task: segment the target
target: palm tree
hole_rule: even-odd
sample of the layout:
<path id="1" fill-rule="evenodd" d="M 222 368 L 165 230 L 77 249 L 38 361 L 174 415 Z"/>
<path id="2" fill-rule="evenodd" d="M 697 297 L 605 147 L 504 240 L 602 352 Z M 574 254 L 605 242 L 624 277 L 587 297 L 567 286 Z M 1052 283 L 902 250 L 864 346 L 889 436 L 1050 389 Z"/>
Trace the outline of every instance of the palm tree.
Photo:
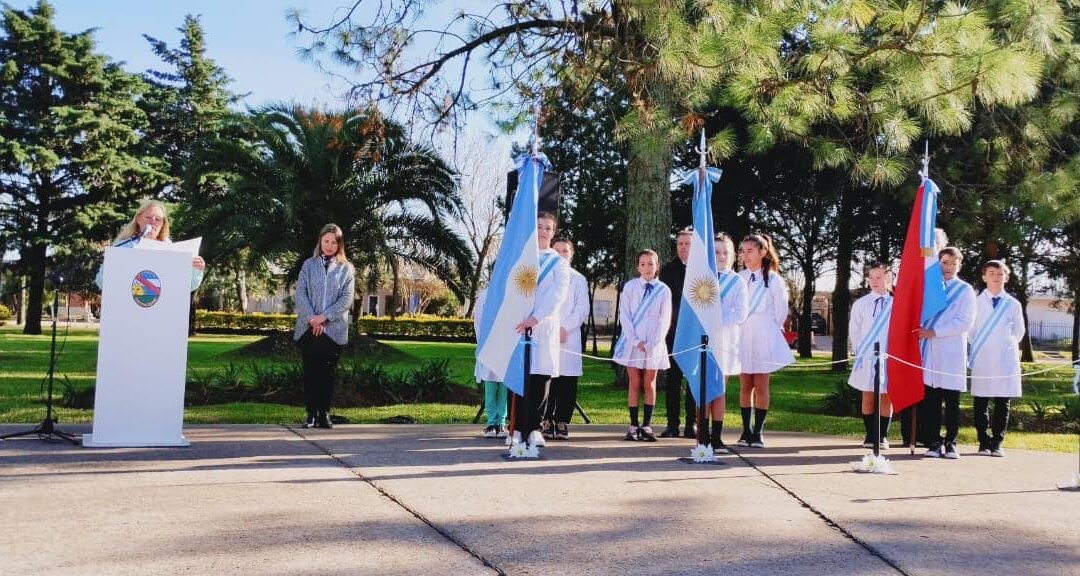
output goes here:
<path id="1" fill-rule="evenodd" d="M 224 176 L 229 185 L 204 195 L 192 204 L 192 225 L 204 233 L 212 252 L 225 256 L 247 246 L 262 257 L 285 266 L 292 279 L 314 247 L 319 229 L 329 221 L 340 225 L 345 233 L 346 248 L 357 269 L 358 279 L 374 290 L 388 271 L 392 276 L 394 297 L 398 300 L 397 271 L 403 262 L 413 263 L 433 272 L 459 296 L 463 293 L 460 278 L 467 277 L 472 265 L 466 242 L 446 224 L 461 208 L 454 172 L 433 149 L 408 141 L 401 126 L 370 111 L 325 112 L 288 105 L 272 105 L 241 119 L 243 138 L 217 141 L 200 154 L 196 171 L 189 176 L 197 182 L 212 176 Z"/>

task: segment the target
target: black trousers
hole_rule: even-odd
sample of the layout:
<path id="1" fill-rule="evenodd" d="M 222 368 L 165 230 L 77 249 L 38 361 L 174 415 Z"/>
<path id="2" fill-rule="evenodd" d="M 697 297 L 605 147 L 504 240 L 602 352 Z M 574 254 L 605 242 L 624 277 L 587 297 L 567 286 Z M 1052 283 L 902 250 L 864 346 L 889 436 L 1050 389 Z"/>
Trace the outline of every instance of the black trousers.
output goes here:
<path id="1" fill-rule="evenodd" d="M 923 400 L 919 405 L 917 416 L 925 425 L 919 426 L 921 440 L 924 444 L 929 445 L 935 442 L 955 443 L 958 435 L 960 411 L 959 406 L 960 391 L 950 390 L 925 386 L 925 395 Z M 943 421 L 941 412 L 944 404 L 944 424 L 946 431 L 943 439 L 940 433 Z"/>
<path id="2" fill-rule="evenodd" d="M 529 379 L 524 386 L 524 397 L 518 397 L 515 416 L 515 430 L 520 432 L 524 441 L 529 433 L 540 428 L 544 390 L 551 377 L 547 375 L 530 375 Z"/>
<path id="3" fill-rule="evenodd" d="M 683 373 L 677 364 L 672 360 L 670 368 L 665 371 L 664 380 L 666 418 L 668 427 L 676 430 L 680 425 L 681 410 L 685 410 L 687 427 L 693 427 L 696 421 L 696 405 L 690 392 L 689 385 L 685 383 Z M 685 403 L 681 399 L 685 397 Z"/>
<path id="4" fill-rule="evenodd" d="M 308 330 L 297 343 L 301 351 L 303 367 L 303 382 L 306 408 L 308 413 L 314 413 L 318 411 L 329 411 L 332 402 L 337 364 L 344 347 L 338 344 L 326 335 L 315 336 Z"/>
<path id="5" fill-rule="evenodd" d="M 1011 401 L 1009 397 L 976 397 L 974 399 L 974 423 L 978 437 L 980 447 L 999 447 L 1004 437 L 1009 418 Z M 990 419 L 989 406 L 993 399 L 994 409 L 992 425 Z M 987 432 L 988 425 L 991 426 L 991 434 Z"/>
<path id="6" fill-rule="evenodd" d="M 569 423 L 573 415 L 576 401 L 579 377 L 575 376 L 561 376 L 551 380 L 550 392 L 544 416 L 544 420 L 556 422 Z"/>

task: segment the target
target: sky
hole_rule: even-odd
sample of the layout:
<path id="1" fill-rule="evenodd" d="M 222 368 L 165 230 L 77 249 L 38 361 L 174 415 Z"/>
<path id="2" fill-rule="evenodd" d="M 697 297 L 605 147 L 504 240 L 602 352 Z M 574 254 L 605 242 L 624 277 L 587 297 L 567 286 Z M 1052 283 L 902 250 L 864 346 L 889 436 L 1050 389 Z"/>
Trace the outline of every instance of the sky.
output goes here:
<path id="1" fill-rule="evenodd" d="M 178 47 L 181 35 L 177 30 L 187 13 L 200 16 L 206 39 L 208 55 L 234 79 L 232 90 L 237 93 L 249 93 L 242 103 L 252 107 L 279 101 L 336 106 L 344 105 L 345 83 L 332 81 L 311 63 L 301 61 L 296 54 L 301 40 L 290 36 L 295 30 L 286 19 L 287 9 L 298 7 L 317 22 L 327 21 L 346 0 L 327 0 L 316 2 L 297 0 L 186 0 L 182 2 L 165 2 L 150 0 L 52 0 L 58 29 L 67 32 L 78 32 L 93 28 L 98 51 L 123 64 L 127 71 L 141 73 L 149 69 L 169 70 L 153 53 L 143 34 L 163 40 L 171 47 Z M 14 8 L 25 9 L 32 7 L 37 1 L 24 0 L 8 1 Z"/>

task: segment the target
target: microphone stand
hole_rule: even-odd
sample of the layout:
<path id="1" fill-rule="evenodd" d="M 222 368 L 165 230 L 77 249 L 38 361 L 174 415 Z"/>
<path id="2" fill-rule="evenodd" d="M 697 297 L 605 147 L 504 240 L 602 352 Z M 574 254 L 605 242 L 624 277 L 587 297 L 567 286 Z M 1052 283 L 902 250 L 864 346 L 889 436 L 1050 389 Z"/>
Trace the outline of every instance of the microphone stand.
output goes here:
<path id="1" fill-rule="evenodd" d="M 63 439 L 77 446 L 82 441 L 75 435 L 60 430 L 56 425 L 56 421 L 53 417 L 53 399 L 54 377 L 57 358 L 56 351 L 56 343 L 58 316 L 58 303 L 59 287 L 63 280 L 60 276 L 55 278 L 52 317 L 50 353 L 50 359 L 47 377 L 48 382 L 46 400 L 46 418 L 36 427 L 32 429 L 0 436 L 0 440 L 6 440 L 10 438 L 35 435 L 41 440 L 48 442 L 58 442 Z"/>

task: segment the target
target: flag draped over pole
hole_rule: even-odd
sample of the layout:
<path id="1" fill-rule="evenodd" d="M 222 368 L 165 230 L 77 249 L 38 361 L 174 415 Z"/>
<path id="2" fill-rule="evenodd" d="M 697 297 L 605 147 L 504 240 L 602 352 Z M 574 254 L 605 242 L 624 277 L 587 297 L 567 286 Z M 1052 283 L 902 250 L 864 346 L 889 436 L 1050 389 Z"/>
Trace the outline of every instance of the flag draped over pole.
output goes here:
<path id="1" fill-rule="evenodd" d="M 723 171 L 705 165 L 705 140 L 702 132 L 701 152 L 701 164 L 698 169 L 688 172 L 684 182 L 693 184 L 694 191 L 692 207 L 693 231 L 685 278 L 672 353 L 684 352 L 675 356 L 675 361 L 691 383 L 697 382 L 702 369 L 706 369 L 706 404 L 724 393 L 724 377 L 718 361 L 723 347 L 722 338 L 721 299 L 713 241 L 714 231 L 711 204 L 713 183 L 719 181 Z M 705 367 L 701 366 L 700 344 L 702 335 L 709 335 Z M 692 384 L 690 389 L 698 406 L 702 406 L 698 385 Z"/>
<path id="2" fill-rule="evenodd" d="M 887 362 L 887 377 L 889 384 L 889 394 L 894 410 L 902 410 L 921 401 L 924 395 L 922 367 L 923 363 L 918 335 L 918 331 L 936 314 L 947 306 L 943 277 L 938 259 L 935 233 L 936 225 L 938 188 L 932 180 L 924 176 L 922 183 L 917 191 L 904 245 L 895 289 L 892 313 L 888 335 L 888 355 L 915 365 L 911 366 L 890 358 Z"/>
<path id="3" fill-rule="evenodd" d="M 477 359 L 493 373 L 515 394 L 523 395 L 522 369 L 524 358 L 524 339 L 515 330 L 516 326 L 531 315 L 540 272 L 537 233 L 538 194 L 544 171 L 549 165 L 547 158 L 535 150 L 517 158 L 518 185 L 489 284 L 478 336 Z"/>

